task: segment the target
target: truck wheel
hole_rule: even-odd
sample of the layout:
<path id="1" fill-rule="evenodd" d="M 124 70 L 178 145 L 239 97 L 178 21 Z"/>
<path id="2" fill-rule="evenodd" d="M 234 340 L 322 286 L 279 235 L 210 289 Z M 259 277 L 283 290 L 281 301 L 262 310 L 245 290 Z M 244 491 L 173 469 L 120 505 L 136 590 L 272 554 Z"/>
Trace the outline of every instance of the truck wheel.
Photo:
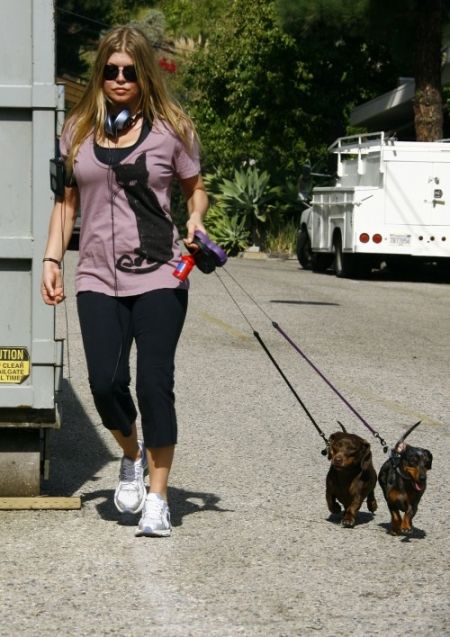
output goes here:
<path id="1" fill-rule="evenodd" d="M 301 266 L 306 270 L 310 270 L 312 266 L 312 260 L 311 245 L 309 235 L 305 229 L 301 229 L 298 234 L 297 238 L 297 242 L 296 251 L 298 260 Z"/>
<path id="2" fill-rule="evenodd" d="M 334 262 L 335 273 L 337 277 L 342 278 L 354 276 L 355 271 L 355 262 L 354 255 L 344 253 L 342 247 L 342 239 L 340 234 L 336 234 L 333 240 Z"/>

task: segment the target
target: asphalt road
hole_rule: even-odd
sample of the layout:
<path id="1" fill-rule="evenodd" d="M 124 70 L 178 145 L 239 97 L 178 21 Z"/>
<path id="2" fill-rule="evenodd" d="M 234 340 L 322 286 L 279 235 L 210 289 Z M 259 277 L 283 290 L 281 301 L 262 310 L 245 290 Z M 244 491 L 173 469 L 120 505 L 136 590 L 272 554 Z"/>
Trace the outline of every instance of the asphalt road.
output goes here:
<path id="1" fill-rule="evenodd" d="M 134 524 L 123 524 L 112 502 L 119 466 L 119 451 L 99 422 L 89 392 L 73 296 L 73 273 L 76 253 L 69 252 L 66 259 L 67 308 L 57 308 L 57 329 L 68 341 L 70 379 L 67 355 L 63 400 L 63 428 L 51 437 L 51 475 L 43 490 L 51 495 L 82 495 L 83 507 L 78 512 L 0 512 L 0 635 L 26 637 L 140 634 L 169 637 L 285 637 L 317 635 L 386 636 L 450 636 L 449 521 L 448 459 L 450 455 L 449 428 L 450 297 L 448 281 L 435 282 L 432 277 L 397 281 L 380 274 L 367 281 L 341 280 L 300 270 L 297 261 L 234 259 L 216 276 L 193 271 L 189 313 L 177 356 L 177 404 L 180 434 L 170 494 L 174 530 L 171 539 L 134 538 Z M 417 528 L 411 538 L 388 536 L 389 511 L 377 486 L 378 510 L 374 517 L 362 508 L 356 528 L 346 530 L 329 517 L 325 500 L 326 459 L 322 456 L 323 442 L 251 332 L 256 329 L 326 435 L 337 429 L 337 420 L 370 441 L 377 470 L 385 458 L 380 445 L 322 380 L 270 324 L 275 319 L 366 420 L 392 445 L 410 424 L 423 420 L 409 442 L 430 449 L 435 456 L 427 489 L 415 520 Z M 232 280 L 232 274 L 259 306 Z"/>

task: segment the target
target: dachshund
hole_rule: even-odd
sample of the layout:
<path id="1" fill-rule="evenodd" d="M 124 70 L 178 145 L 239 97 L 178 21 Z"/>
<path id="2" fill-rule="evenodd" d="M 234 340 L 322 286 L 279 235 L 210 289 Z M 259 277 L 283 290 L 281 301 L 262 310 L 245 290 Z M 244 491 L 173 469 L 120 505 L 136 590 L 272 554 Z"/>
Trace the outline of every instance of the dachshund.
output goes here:
<path id="1" fill-rule="evenodd" d="M 430 451 L 423 448 L 410 446 L 404 442 L 405 437 L 420 423 L 416 423 L 396 444 L 390 457 L 382 466 L 379 472 L 378 479 L 391 514 L 391 525 L 389 531 L 390 535 L 411 535 L 413 531 L 412 521 L 417 512 L 419 503 L 426 489 L 427 481 L 427 471 L 431 469 L 433 457 Z M 400 512 L 404 512 L 403 520 Z"/>
<path id="2" fill-rule="evenodd" d="M 336 432 L 331 435 L 328 442 L 328 459 L 332 462 L 326 478 L 326 498 L 329 510 L 333 514 L 341 513 L 340 501 L 344 508 L 342 523 L 344 527 L 351 528 L 355 525 L 357 513 L 366 498 L 368 510 L 373 513 L 377 510 L 377 503 L 374 492 L 377 479 L 377 475 L 372 463 L 372 457 L 370 445 L 367 441 L 354 434 L 347 433 L 342 425 L 343 432 Z"/>

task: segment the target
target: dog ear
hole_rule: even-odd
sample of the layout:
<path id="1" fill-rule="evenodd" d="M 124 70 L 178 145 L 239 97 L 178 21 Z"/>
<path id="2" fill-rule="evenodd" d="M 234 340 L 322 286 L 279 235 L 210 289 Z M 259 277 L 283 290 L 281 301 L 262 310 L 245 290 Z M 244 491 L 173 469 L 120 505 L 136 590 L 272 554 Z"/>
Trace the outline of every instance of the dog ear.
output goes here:
<path id="1" fill-rule="evenodd" d="M 425 456 L 426 462 L 425 466 L 427 470 L 430 470 L 432 468 L 432 464 L 433 456 L 431 452 L 427 450 L 424 450 L 424 454 Z"/>
<path id="2" fill-rule="evenodd" d="M 372 456 L 370 444 L 368 442 L 364 442 L 361 447 L 361 469 L 363 470 L 367 470 L 370 466 L 372 462 Z"/>
<path id="3" fill-rule="evenodd" d="M 331 460 L 332 456 L 331 455 L 331 449 L 334 442 L 334 434 L 331 434 L 328 440 L 327 453 L 327 459 L 330 460 Z"/>

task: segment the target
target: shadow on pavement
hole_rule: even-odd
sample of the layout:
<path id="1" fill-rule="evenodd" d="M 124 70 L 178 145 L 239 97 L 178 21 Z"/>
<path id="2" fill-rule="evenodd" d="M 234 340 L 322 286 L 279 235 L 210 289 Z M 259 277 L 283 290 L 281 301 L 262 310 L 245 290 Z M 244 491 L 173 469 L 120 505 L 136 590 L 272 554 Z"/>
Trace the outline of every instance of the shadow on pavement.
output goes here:
<path id="1" fill-rule="evenodd" d="M 105 465 L 115 458 L 98 434 L 94 425 L 84 409 L 70 382 L 64 378 L 62 386 L 61 403 L 61 415 L 62 425 L 60 430 L 51 431 L 49 443 L 50 471 L 49 481 L 43 481 L 43 491 L 47 494 L 53 496 L 70 496 L 78 492 L 85 484 L 100 479 L 95 476 Z"/>
<path id="2" fill-rule="evenodd" d="M 378 268 L 374 268 L 369 272 L 348 278 L 355 280 L 367 281 L 422 283 L 450 284 L 450 266 L 442 268 L 432 264 L 424 263 L 426 264 L 417 264 L 407 269 L 401 269 L 395 270 L 384 267 Z M 335 276 L 335 272 L 332 268 L 322 272 L 316 271 L 314 275 L 325 277 Z M 300 272 L 303 269 L 299 268 Z"/>
<path id="3" fill-rule="evenodd" d="M 173 526 L 181 526 L 184 517 L 191 514 L 206 511 L 221 512 L 231 512 L 234 510 L 221 508 L 218 504 L 221 500 L 217 495 L 210 493 L 189 491 L 173 487 L 169 487 L 169 498 L 171 510 L 171 518 Z M 196 500 L 196 502 L 191 501 Z"/>
<path id="4" fill-rule="evenodd" d="M 366 524 L 370 522 L 374 519 L 374 515 L 372 513 L 362 512 L 358 512 L 356 519 L 355 527 L 360 526 Z M 330 514 L 327 521 L 332 523 L 336 525 L 341 525 L 343 514 Z"/>
<path id="5" fill-rule="evenodd" d="M 438 268 L 432 265 L 425 264 L 420 266 L 418 266 L 408 271 L 395 271 L 384 269 L 374 270 L 369 277 L 362 277 L 365 278 L 369 278 L 376 281 L 391 281 L 404 282 L 427 283 L 433 283 L 446 284 L 450 283 L 450 270 Z"/>
<path id="6" fill-rule="evenodd" d="M 425 531 L 416 527 L 413 527 L 413 531 L 410 535 L 390 535 L 390 526 L 391 527 L 390 523 L 380 523 L 379 526 L 385 529 L 387 534 L 389 534 L 392 538 L 396 537 L 400 538 L 400 541 L 408 543 L 411 539 L 425 539 L 427 535 Z"/>
<path id="7" fill-rule="evenodd" d="M 337 303 L 327 302 L 305 301 L 297 300 L 272 300 L 269 302 L 276 304 L 282 304 L 303 305 L 326 306 L 334 306 L 338 307 L 341 305 Z"/>
<path id="8" fill-rule="evenodd" d="M 207 511 L 220 512 L 228 512 L 232 510 L 228 509 L 224 509 L 217 505 L 221 499 L 216 495 L 211 493 L 187 491 L 176 487 L 169 487 L 169 499 L 172 525 L 175 527 L 182 525 L 184 517 L 191 514 Z M 104 489 L 87 493 L 82 499 L 83 503 L 100 499 L 103 500 L 95 506 L 101 518 L 106 521 L 114 521 L 121 525 L 134 526 L 138 523 L 141 514 L 122 514 L 117 511 L 113 502 L 114 496 L 114 489 Z M 194 503 L 192 500 L 200 501 Z"/>
<path id="9" fill-rule="evenodd" d="M 62 425 L 60 430 L 50 432 L 49 448 L 50 466 L 50 479 L 43 482 L 43 492 L 50 496 L 70 496 L 79 492 L 83 485 L 91 484 L 81 496 L 83 503 L 99 500 L 95 505 L 101 518 L 107 521 L 113 521 L 123 525 L 136 525 L 140 515 L 121 515 L 114 506 L 114 488 L 93 490 L 92 483 L 101 479 L 97 474 L 107 464 L 117 458 L 109 449 L 98 434 L 94 425 L 84 409 L 70 382 L 63 379 L 62 392 Z M 183 518 L 188 515 L 205 511 L 222 512 L 230 511 L 219 506 L 220 498 L 213 493 L 190 491 L 175 487 L 169 487 L 169 497 L 171 512 L 171 520 L 174 527 L 182 525 Z"/>

